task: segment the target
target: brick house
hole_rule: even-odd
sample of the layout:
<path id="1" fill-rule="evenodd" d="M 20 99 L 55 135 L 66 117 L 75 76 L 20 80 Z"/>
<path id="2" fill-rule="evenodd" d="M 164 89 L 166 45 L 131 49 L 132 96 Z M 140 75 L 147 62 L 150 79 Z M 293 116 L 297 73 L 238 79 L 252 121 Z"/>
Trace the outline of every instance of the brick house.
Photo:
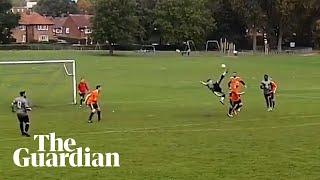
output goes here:
<path id="1" fill-rule="evenodd" d="M 64 24 L 67 18 L 65 17 L 58 17 L 56 18 L 52 18 L 52 19 L 54 23 L 53 30 L 54 36 L 58 38 L 58 37 L 63 36 L 63 35 L 65 31 L 65 29 Z"/>
<path id="2" fill-rule="evenodd" d="M 85 45 L 92 43 L 91 34 L 92 33 L 91 26 L 91 21 L 92 15 L 73 14 L 69 14 L 67 17 L 63 18 L 55 18 L 54 23 L 55 21 L 55 25 L 54 30 L 57 37 L 63 39 L 67 39 L 68 41 L 79 42 L 77 43 L 87 44 Z"/>
<path id="3" fill-rule="evenodd" d="M 49 42 L 50 40 L 54 40 L 53 29 L 54 22 L 48 18 L 42 16 L 37 13 L 33 12 L 28 12 L 26 13 L 21 13 L 21 17 L 19 21 L 19 26 L 12 30 L 12 34 L 17 43 L 24 43 L 43 42 Z"/>

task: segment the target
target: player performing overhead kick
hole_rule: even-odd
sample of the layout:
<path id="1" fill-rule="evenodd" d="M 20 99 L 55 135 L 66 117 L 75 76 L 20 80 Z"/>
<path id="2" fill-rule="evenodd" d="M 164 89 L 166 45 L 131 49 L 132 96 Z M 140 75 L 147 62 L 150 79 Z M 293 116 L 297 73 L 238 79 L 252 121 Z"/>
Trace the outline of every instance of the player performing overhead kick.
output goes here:
<path id="1" fill-rule="evenodd" d="M 222 67 L 225 68 L 225 69 L 219 80 L 215 81 L 211 80 L 213 79 L 208 79 L 205 83 L 204 81 L 200 81 L 201 85 L 202 83 L 203 85 L 208 87 L 216 96 L 220 97 L 220 103 L 224 105 L 225 94 L 222 90 L 221 86 L 220 85 L 222 81 L 225 77 L 228 72 L 225 65 L 223 63 Z"/>

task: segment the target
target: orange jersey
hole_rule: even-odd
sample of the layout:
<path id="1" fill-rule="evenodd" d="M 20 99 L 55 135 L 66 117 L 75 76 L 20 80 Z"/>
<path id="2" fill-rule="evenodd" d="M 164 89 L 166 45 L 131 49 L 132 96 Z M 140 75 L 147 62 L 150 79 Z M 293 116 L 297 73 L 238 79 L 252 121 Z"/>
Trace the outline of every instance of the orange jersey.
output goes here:
<path id="1" fill-rule="evenodd" d="M 99 91 L 97 90 L 92 91 L 88 96 L 87 103 L 88 104 L 96 104 L 98 102 L 99 96 Z"/>
<path id="2" fill-rule="evenodd" d="M 244 81 L 239 77 L 238 76 L 236 77 L 231 77 L 229 82 L 229 86 L 230 90 L 235 90 L 240 91 L 241 85 L 244 85 Z"/>
<path id="3" fill-rule="evenodd" d="M 236 102 L 241 100 L 241 98 L 240 93 L 236 90 L 232 90 L 229 95 L 229 97 L 232 102 Z"/>

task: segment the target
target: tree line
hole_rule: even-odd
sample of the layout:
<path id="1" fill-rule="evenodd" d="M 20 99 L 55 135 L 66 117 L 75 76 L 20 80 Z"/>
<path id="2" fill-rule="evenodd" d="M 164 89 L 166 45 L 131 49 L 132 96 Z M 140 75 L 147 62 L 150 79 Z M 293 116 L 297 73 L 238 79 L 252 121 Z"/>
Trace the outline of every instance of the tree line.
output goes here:
<path id="1" fill-rule="evenodd" d="M 163 43 L 177 44 L 190 39 L 194 40 L 196 44 L 202 45 L 207 39 L 219 39 L 223 37 L 237 44 L 240 44 L 247 39 L 247 35 L 251 34 L 253 52 L 257 50 L 257 36 L 259 32 L 265 34 L 271 47 L 275 47 L 279 51 L 281 51 L 284 40 L 290 38 L 301 44 L 309 45 L 315 42 L 317 35 L 315 29 L 316 22 L 320 19 L 320 0 L 210 0 L 110 0 L 95 0 L 94 7 L 95 16 L 93 20 L 94 36 L 97 40 L 104 41 L 108 41 L 111 45 L 117 43 L 130 40 L 144 44 L 150 43 L 150 39 L 154 31 L 158 31 Z"/>
<path id="2" fill-rule="evenodd" d="M 81 13 L 94 14 L 93 23 L 93 36 L 95 40 L 102 43 L 109 42 L 111 49 L 113 44 L 132 42 L 142 44 L 150 44 L 152 38 L 155 34 L 159 36 L 162 44 L 179 44 L 187 40 L 192 39 L 197 45 L 203 45 L 206 40 L 211 39 L 215 39 L 226 38 L 230 41 L 240 45 L 249 39 L 251 40 L 250 47 L 253 51 L 257 51 L 258 34 L 264 33 L 271 47 L 277 48 L 278 52 L 282 50 L 283 42 L 289 39 L 293 39 L 296 43 L 304 45 L 319 45 L 319 30 L 315 28 L 320 17 L 320 0 L 209 0 L 78 0 L 77 3 L 71 0 L 38 0 L 38 4 L 34 9 L 41 14 L 53 16 L 59 16 L 70 13 Z"/>

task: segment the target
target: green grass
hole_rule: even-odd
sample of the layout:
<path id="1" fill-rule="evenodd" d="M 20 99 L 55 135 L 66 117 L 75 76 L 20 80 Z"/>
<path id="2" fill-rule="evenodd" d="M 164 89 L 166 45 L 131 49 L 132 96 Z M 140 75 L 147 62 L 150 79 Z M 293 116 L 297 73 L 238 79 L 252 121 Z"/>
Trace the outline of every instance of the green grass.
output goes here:
<path id="1" fill-rule="evenodd" d="M 0 67 L 0 90 L 1 94 L 0 109 L 0 179 L 170 179 L 320 179 L 320 110 L 320 89 L 319 78 L 320 56 L 305 57 L 299 56 L 255 56 L 234 58 L 206 56 L 196 57 L 181 57 L 177 55 L 140 56 L 125 54 L 113 57 L 105 56 L 101 53 L 64 51 L 9 51 L 0 53 L 0 61 L 26 59 L 62 59 L 69 58 L 77 60 L 78 77 L 83 76 L 87 79 L 92 87 L 97 84 L 103 84 L 101 102 L 103 113 L 103 122 L 87 125 L 88 109 L 66 104 L 70 101 L 70 79 L 64 76 L 62 66 L 34 66 Z M 29 97 L 36 106 L 31 114 L 31 134 L 46 134 L 52 132 L 63 138 L 71 137 L 75 139 L 79 146 L 89 146 L 93 152 L 119 152 L 121 168 L 19 168 L 13 165 L 12 154 L 16 148 L 25 147 L 35 151 L 37 143 L 31 139 L 20 137 L 16 117 L 10 112 L 9 104 L 21 88 L 28 90 Z M 243 100 L 245 105 L 240 115 L 232 119 L 226 117 L 227 107 L 220 105 L 217 98 L 204 87 L 199 84 L 199 80 L 204 80 L 210 77 L 217 78 L 221 71 L 220 63 L 226 63 L 231 71 L 236 71 L 249 85 Z M 264 73 L 269 73 L 278 84 L 277 109 L 271 113 L 266 112 L 263 97 L 258 86 Z"/>

